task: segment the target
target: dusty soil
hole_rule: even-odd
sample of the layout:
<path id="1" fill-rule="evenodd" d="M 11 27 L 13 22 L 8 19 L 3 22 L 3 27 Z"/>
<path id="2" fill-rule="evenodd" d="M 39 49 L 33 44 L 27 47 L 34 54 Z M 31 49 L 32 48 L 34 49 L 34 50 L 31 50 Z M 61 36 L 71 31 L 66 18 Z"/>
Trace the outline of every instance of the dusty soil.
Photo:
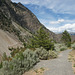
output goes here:
<path id="1" fill-rule="evenodd" d="M 8 57 L 10 54 L 10 50 L 9 52 L 8 47 L 12 47 L 15 46 L 13 47 L 20 46 L 20 44 L 18 40 L 16 39 L 15 38 L 15 37 L 9 36 L 13 34 L 11 34 L 9 35 L 8 33 L 0 29 L 0 53 L 2 56 L 5 51 Z"/>
<path id="2" fill-rule="evenodd" d="M 75 65 L 74 67 L 75 61 L 75 50 L 72 50 L 69 54 L 69 58 L 68 56 L 69 61 L 73 62 L 72 63 L 72 67 L 74 71 L 75 74 Z"/>
<path id="3" fill-rule="evenodd" d="M 23 75 L 43 75 L 44 71 L 48 69 L 42 67 L 41 68 L 35 69 L 33 69 L 29 71 L 24 73 Z"/>

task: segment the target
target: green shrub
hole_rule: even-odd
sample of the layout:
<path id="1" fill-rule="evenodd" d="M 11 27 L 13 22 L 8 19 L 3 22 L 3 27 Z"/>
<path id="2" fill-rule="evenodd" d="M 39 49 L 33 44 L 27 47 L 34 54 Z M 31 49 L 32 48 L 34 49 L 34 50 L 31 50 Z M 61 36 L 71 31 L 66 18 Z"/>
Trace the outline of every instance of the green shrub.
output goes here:
<path id="1" fill-rule="evenodd" d="M 62 38 L 61 39 L 63 43 L 66 43 L 64 44 L 68 47 L 71 47 L 71 37 L 69 33 L 65 30 L 62 34 Z"/>
<path id="2" fill-rule="evenodd" d="M 9 62 L 10 61 L 4 61 L 3 63 L 3 67 L 0 71 L 0 74 L 3 75 L 21 75 L 26 71 L 27 71 L 31 68 L 38 62 L 39 62 L 39 58 L 38 58 L 37 54 L 29 49 L 27 49 L 23 52 L 17 53 L 14 58 L 11 58 L 13 59 Z"/>
<path id="3" fill-rule="evenodd" d="M 37 48 L 35 49 L 35 53 L 38 55 L 39 59 L 44 60 L 48 59 L 48 57 L 49 55 L 47 50 L 42 47 L 41 48 Z"/>
<path id="4" fill-rule="evenodd" d="M 2 57 L 3 61 L 8 60 L 8 58 L 5 52 L 4 52 Z"/>
<path id="5" fill-rule="evenodd" d="M 60 51 L 60 48 L 62 45 L 58 43 L 54 44 L 55 48 L 56 51 Z"/>
<path id="6" fill-rule="evenodd" d="M 27 44 L 24 42 L 23 44 L 26 49 L 27 45 Z"/>
<path id="7" fill-rule="evenodd" d="M 20 52 L 18 51 L 20 50 L 16 49 L 14 50 L 10 53 L 12 57 L 14 57 L 16 53 Z"/>
<path id="8" fill-rule="evenodd" d="M 61 46 L 60 51 L 63 51 L 67 49 L 67 47 L 65 46 Z"/>
<path id="9" fill-rule="evenodd" d="M 56 44 L 55 45 L 55 50 L 58 51 L 62 51 L 67 49 L 67 48 L 64 44 L 60 44 L 58 43 Z"/>
<path id="10" fill-rule="evenodd" d="M 38 62 L 39 60 L 38 55 L 33 51 L 29 49 L 27 49 L 23 52 L 24 58 L 26 58 L 27 61 L 31 61 L 29 63 L 31 67 L 32 64 L 32 66 Z"/>
<path id="11" fill-rule="evenodd" d="M 55 51 L 49 50 L 49 57 L 52 58 L 56 58 L 57 57 L 57 53 Z"/>
<path id="12" fill-rule="evenodd" d="M 60 51 L 64 51 L 65 49 L 66 48 L 61 48 Z"/>
<path id="13" fill-rule="evenodd" d="M 1 62 L 0 65 L 0 70 L 3 66 L 3 62 Z"/>
<path id="14" fill-rule="evenodd" d="M 75 67 L 75 64 L 72 66 Z"/>
<path id="15" fill-rule="evenodd" d="M 75 51 L 75 43 L 71 45 L 72 49 L 74 49 Z"/>

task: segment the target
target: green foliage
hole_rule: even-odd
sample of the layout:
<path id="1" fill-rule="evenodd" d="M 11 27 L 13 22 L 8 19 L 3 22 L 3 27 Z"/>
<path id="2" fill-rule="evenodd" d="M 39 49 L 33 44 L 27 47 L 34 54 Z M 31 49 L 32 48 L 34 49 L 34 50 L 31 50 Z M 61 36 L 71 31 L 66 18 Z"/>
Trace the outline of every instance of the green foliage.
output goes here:
<path id="1" fill-rule="evenodd" d="M 55 50 L 59 52 L 60 51 L 66 50 L 67 48 L 65 44 L 61 44 L 57 43 L 53 46 L 55 46 Z"/>
<path id="2" fill-rule="evenodd" d="M 61 46 L 60 49 L 60 51 L 63 51 L 67 49 L 67 47 L 65 46 Z"/>
<path id="3" fill-rule="evenodd" d="M 55 46 L 55 50 L 59 52 L 60 50 L 60 46 L 61 48 L 62 44 L 57 43 L 53 45 Z"/>
<path id="4" fill-rule="evenodd" d="M 50 40 L 49 35 L 42 27 L 37 31 L 37 34 L 31 39 L 31 43 L 30 47 L 37 48 L 42 47 L 46 49 L 46 50 L 53 49 L 54 49 L 54 44 L 52 40 Z"/>
<path id="5" fill-rule="evenodd" d="M 18 49 L 14 49 L 14 51 L 13 49 L 11 53 L 10 53 L 13 58 L 17 52 L 18 54 L 19 50 Z"/>
<path id="6" fill-rule="evenodd" d="M 73 43 L 71 47 L 72 47 L 73 50 L 75 50 L 75 43 Z"/>
<path id="7" fill-rule="evenodd" d="M 0 65 L 0 70 L 3 66 L 3 62 L 1 62 Z"/>
<path id="8" fill-rule="evenodd" d="M 26 49 L 27 45 L 27 44 L 24 42 L 23 44 Z"/>
<path id="9" fill-rule="evenodd" d="M 24 52 L 26 48 L 20 47 L 16 47 L 18 48 L 10 48 L 11 52 L 12 53 L 10 53 L 13 58 L 17 53 Z"/>
<path id="10" fill-rule="evenodd" d="M 57 57 L 57 53 L 55 51 L 49 50 L 49 57 L 52 58 L 56 58 Z"/>
<path id="11" fill-rule="evenodd" d="M 38 55 L 39 59 L 43 60 L 47 60 L 49 55 L 47 50 L 42 47 L 41 48 L 37 48 L 35 49 L 35 53 Z"/>
<path id="12" fill-rule="evenodd" d="M 72 66 L 75 67 L 75 64 Z"/>
<path id="13" fill-rule="evenodd" d="M 26 71 L 27 71 L 35 65 L 39 60 L 39 59 L 36 53 L 30 50 L 31 49 L 27 49 L 23 52 L 17 53 L 14 58 L 13 57 L 11 61 L 3 61 L 3 68 L 1 68 L 0 73 L 2 75 L 21 75 Z"/>
<path id="14" fill-rule="evenodd" d="M 61 41 L 62 40 L 65 44 L 66 45 L 68 46 L 66 47 L 71 47 L 71 38 L 69 33 L 65 30 L 62 35 Z"/>
<path id="15" fill-rule="evenodd" d="M 60 51 L 64 51 L 65 49 L 66 48 L 61 48 Z"/>
<path id="16" fill-rule="evenodd" d="M 7 60 L 8 59 L 6 53 L 4 52 L 2 57 L 3 61 Z"/>

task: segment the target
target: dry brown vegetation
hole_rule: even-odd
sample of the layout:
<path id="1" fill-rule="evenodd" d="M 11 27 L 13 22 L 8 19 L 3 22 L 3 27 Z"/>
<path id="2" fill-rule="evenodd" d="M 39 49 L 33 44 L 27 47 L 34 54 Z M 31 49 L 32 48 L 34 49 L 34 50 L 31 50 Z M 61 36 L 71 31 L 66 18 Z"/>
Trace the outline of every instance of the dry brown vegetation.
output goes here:
<path id="1" fill-rule="evenodd" d="M 44 71 L 48 69 L 43 68 L 42 66 L 41 68 L 37 69 L 33 70 L 35 69 L 33 69 L 27 72 L 24 72 L 26 73 L 22 75 L 43 75 Z"/>
<path id="2" fill-rule="evenodd" d="M 73 62 L 72 63 L 72 67 L 74 71 L 75 74 L 75 50 L 72 50 L 69 54 L 69 58 L 68 56 L 69 61 Z"/>

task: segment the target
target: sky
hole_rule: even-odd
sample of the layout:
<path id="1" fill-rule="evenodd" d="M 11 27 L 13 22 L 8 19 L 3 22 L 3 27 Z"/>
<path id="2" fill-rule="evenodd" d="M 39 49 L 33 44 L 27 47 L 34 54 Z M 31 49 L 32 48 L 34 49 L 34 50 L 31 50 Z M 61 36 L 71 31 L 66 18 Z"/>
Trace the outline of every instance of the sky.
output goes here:
<path id="1" fill-rule="evenodd" d="M 17 3 L 20 2 L 35 14 L 36 16 L 43 25 L 50 30 L 56 33 L 60 33 L 64 31 L 65 30 L 67 30 L 69 32 L 75 32 L 75 0 L 12 0 L 12 1 Z"/>

